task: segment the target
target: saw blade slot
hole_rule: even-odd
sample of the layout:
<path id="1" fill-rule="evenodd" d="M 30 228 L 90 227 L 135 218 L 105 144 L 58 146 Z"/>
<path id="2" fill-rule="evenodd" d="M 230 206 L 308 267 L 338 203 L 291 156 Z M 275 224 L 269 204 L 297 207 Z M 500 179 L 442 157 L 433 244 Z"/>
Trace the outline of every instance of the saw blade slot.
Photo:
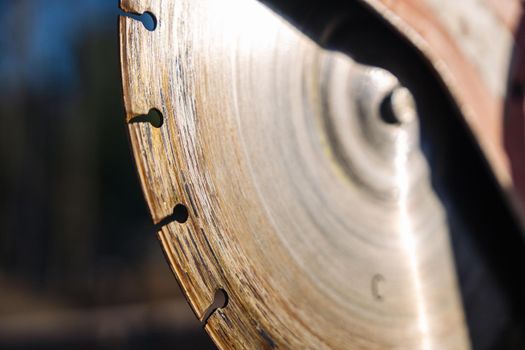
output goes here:
<path id="1" fill-rule="evenodd" d="M 214 313 L 218 310 L 220 309 L 224 309 L 228 304 L 229 298 L 228 294 L 224 289 L 220 288 L 216 290 L 212 304 L 208 307 L 202 319 L 202 323 L 205 325 L 208 321 L 208 320 L 212 315 Z"/>
<path id="2" fill-rule="evenodd" d="M 154 128 L 159 128 L 163 125 L 164 121 L 164 118 L 162 114 L 158 109 L 154 108 L 153 108 L 146 114 L 144 114 L 138 115 L 132 118 L 129 122 L 130 123 L 147 123 L 151 124 Z"/>
<path id="3" fill-rule="evenodd" d="M 120 15 L 124 17 L 128 17 L 138 21 L 141 22 L 148 31 L 154 31 L 157 27 L 157 19 L 155 15 L 151 12 L 147 11 L 141 14 L 140 13 L 130 12 L 126 12 L 121 10 Z"/>

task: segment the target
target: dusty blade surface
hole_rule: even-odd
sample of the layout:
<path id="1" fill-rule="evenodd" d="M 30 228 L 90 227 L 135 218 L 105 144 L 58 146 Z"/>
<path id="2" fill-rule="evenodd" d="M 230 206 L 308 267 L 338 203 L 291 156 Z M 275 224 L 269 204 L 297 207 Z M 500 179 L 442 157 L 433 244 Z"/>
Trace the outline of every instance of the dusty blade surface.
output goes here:
<path id="1" fill-rule="evenodd" d="M 420 147 L 419 118 L 412 95 L 392 74 L 382 69 L 359 64 L 346 54 L 325 49 L 270 9 L 255 0 L 181 0 L 177 1 L 121 0 L 123 11 L 138 13 L 151 12 L 158 19 L 155 31 L 149 31 L 138 21 L 123 16 L 120 21 L 124 95 L 131 140 L 144 192 L 155 223 L 160 223 L 159 236 L 170 263 L 194 311 L 220 348 L 269 348 L 335 348 L 463 349 L 469 347 L 450 249 L 445 210 L 431 184 L 430 169 Z M 218 289 L 226 291 L 229 303 L 204 319 Z M 135 117 L 146 114 L 154 108 L 162 114 L 162 123 L 133 122 Z"/>

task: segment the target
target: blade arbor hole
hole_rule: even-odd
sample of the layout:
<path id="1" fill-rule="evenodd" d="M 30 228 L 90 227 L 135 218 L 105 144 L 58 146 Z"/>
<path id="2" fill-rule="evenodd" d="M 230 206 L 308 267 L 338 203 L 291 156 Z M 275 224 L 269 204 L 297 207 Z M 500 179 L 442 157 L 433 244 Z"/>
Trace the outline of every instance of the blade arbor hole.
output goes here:
<path id="1" fill-rule="evenodd" d="M 384 122 L 388 124 L 394 125 L 399 124 L 399 122 L 396 116 L 392 107 L 392 94 L 390 94 L 384 98 L 380 105 L 380 116 L 383 121 Z"/>

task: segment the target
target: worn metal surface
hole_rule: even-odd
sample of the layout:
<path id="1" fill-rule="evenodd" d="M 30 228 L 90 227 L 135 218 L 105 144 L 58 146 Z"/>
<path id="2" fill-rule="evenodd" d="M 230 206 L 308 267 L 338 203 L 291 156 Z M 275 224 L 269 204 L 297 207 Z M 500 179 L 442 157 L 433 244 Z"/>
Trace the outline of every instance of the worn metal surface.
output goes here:
<path id="1" fill-rule="evenodd" d="M 420 120 L 412 94 L 387 70 L 360 64 L 347 54 L 325 48 L 274 11 L 255 0 L 189 1 L 121 0 L 123 11 L 138 13 L 149 11 L 157 17 L 157 29 L 148 32 L 139 21 L 124 17 L 120 20 L 124 95 L 128 122 L 154 108 L 162 113 L 164 124 L 129 123 L 129 131 L 146 199 L 155 223 L 160 223 L 159 236 L 170 263 L 195 312 L 220 348 L 338 348 L 461 349 L 469 347 L 451 254 L 446 210 L 432 184 L 428 160 L 421 149 Z M 483 67 L 506 60 L 498 56 L 477 60 L 477 41 L 454 39 L 454 27 L 431 15 L 434 2 L 370 0 L 368 4 L 402 31 L 430 61 L 478 139 L 500 183 L 509 193 L 514 190 L 501 140 L 502 72 L 485 72 Z M 227 292 L 228 304 L 205 317 L 218 289 Z M 506 25 L 495 17 L 489 25 L 497 26 L 502 40 L 511 40 Z"/>

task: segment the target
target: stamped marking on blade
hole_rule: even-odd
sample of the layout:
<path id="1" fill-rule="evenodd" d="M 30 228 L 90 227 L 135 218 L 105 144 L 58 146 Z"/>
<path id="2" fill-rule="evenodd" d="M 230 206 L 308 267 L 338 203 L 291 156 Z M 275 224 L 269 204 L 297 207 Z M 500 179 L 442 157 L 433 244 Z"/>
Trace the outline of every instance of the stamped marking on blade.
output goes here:
<path id="1" fill-rule="evenodd" d="M 386 281 L 384 277 L 381 274 L 377 274 L 372 277 L 371 288 L 373 297 L 378 301 L 382 301 L 384 298 L 383 291 L 381 287 L 385 282 Z"/>

